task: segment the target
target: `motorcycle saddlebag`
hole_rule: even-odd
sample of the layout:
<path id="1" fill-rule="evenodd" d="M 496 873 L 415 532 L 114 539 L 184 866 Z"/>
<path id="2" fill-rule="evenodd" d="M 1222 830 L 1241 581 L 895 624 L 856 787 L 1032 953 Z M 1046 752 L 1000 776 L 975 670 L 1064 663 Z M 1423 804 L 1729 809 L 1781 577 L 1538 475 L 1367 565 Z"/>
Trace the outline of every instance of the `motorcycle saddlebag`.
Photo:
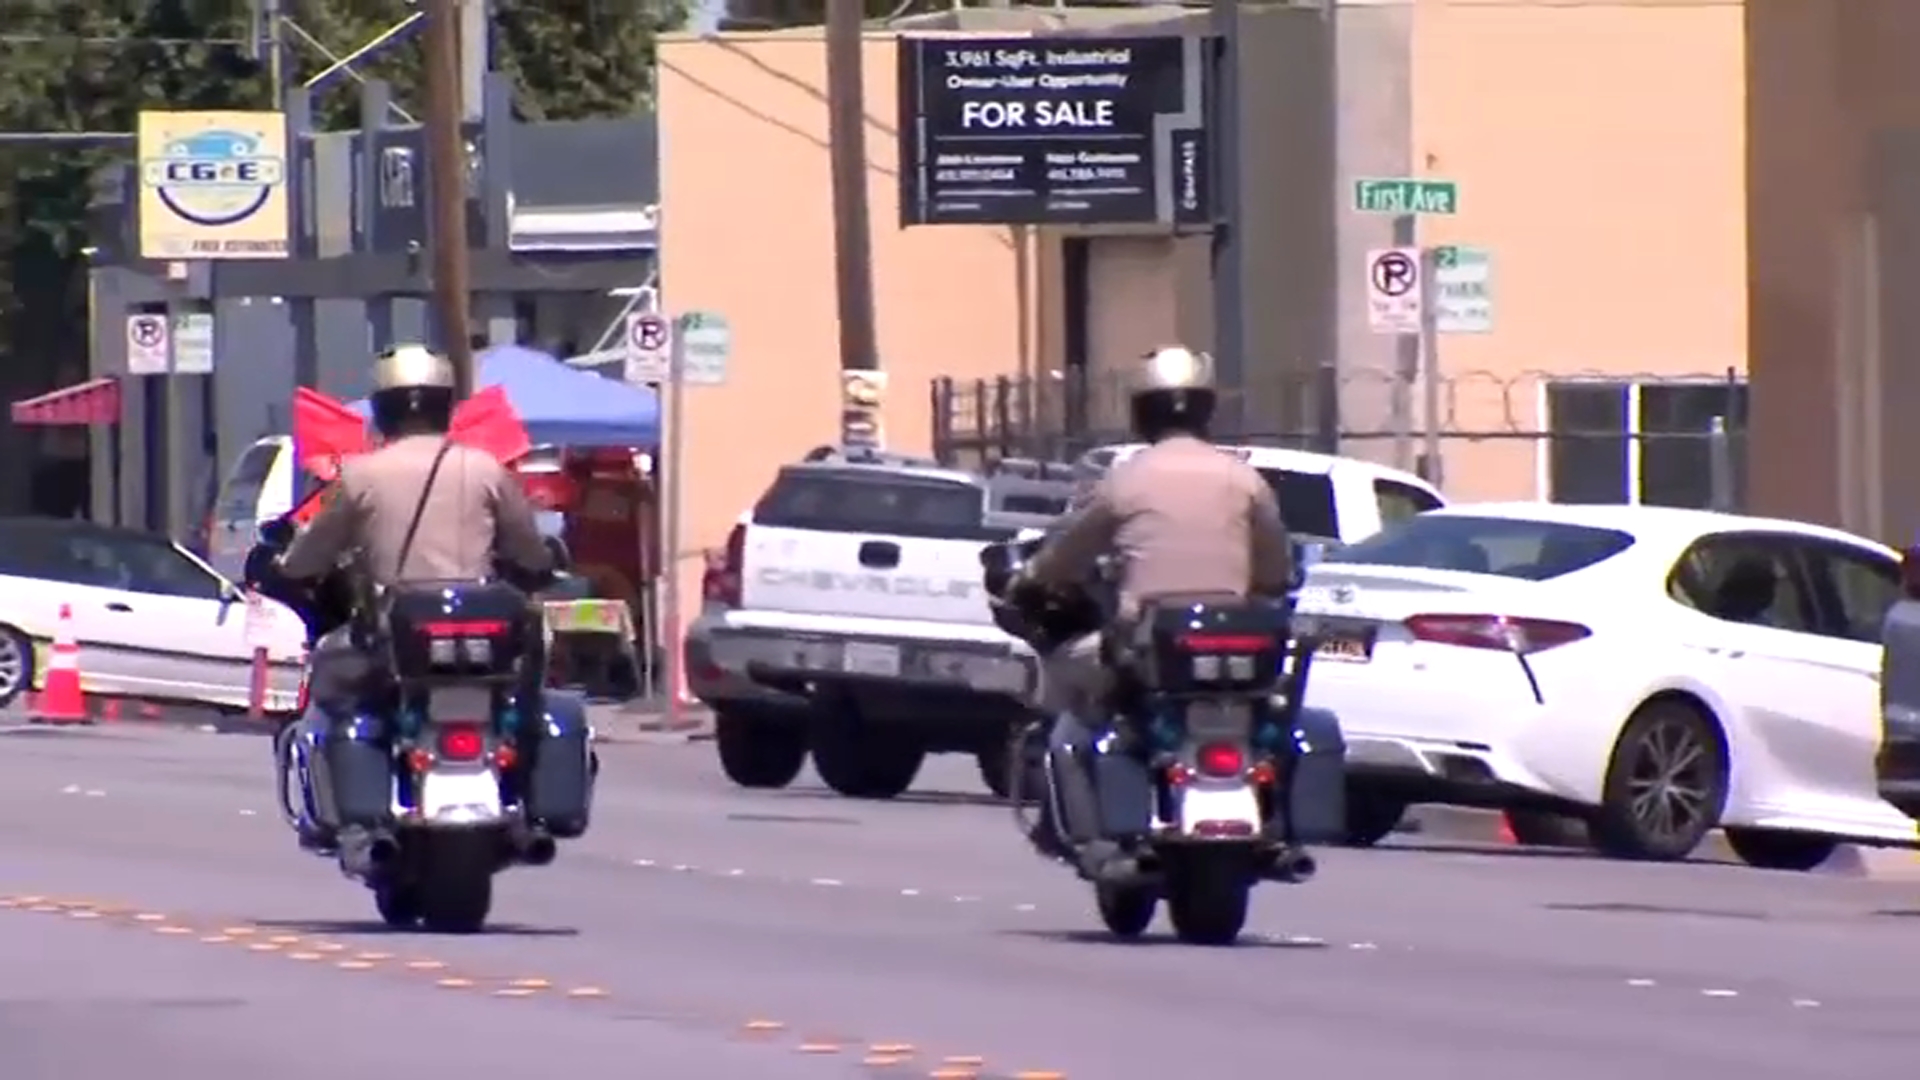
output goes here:
<path id="1" fill-rule="evenodd" d="M 1289 823 L 1293 842 L 1305 844 L 1329 844 L 1342 842 L 1346 835 L 1345 778 L 1345 744 L 1337 716 L 1329 710 L 1303 706 L 1296 717 L 1293 734 L 1294 754 L 1288 801 Z"/>
<path id="2" fill-rule="evenodd" d="M 578 696 L 549 690 L 545 694 L 544 728 L 537 743 L 527 781 L 524 803 L 528 819 L 541 825 L 557 838 L 575 838 L 585 833 L 589 823 L 593 786 L 597 763 L 590 745 L 590 728 L 583 699 Z"/>
<path id="3" fill-rule="evenodd" d="M 371 827 L 384 824 L 391 815 L 393 760 L 383 725 L 373 717 L 360 716 L 330 731 L 322 743 L 320 756 L 324 766 L 322 775 L 315 778 L 324 798 L 331 796 L 333 821 L 327 823 L 338 826 L 359 825 Z"/>

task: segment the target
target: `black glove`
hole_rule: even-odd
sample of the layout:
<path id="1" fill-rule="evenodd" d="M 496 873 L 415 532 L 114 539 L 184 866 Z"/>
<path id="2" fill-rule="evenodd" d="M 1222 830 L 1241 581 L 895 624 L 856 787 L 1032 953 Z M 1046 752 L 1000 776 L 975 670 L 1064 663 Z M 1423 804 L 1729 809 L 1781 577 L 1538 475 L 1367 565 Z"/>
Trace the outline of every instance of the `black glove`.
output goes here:
<path id="1" fill-rule="evenodd" d="M 263 591 L 284 579 L 277 562 L 280 551 L 263 542 L 257 544 L 249 550 L 244 563 L 243 576 L 245 584 L 251 588 Z"/>

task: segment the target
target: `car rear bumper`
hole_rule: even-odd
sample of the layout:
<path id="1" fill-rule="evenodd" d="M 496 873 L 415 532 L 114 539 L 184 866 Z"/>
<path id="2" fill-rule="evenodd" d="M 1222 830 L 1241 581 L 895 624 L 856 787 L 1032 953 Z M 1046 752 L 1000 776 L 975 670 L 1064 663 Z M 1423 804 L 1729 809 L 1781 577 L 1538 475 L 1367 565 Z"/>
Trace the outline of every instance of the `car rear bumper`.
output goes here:
<path id="1" fill-rule="evenodd" d="M 705 633 L 707 658 L 722 676 L 780 694 L 814 697 L 824 693 L 899 698 L 997 700 L 1024 708 L 1039 683 L 1037 661 L 1006 646 L 976 642 L 928 640 L 867 634 L 845 635 L 820 632 L 710 626 Z"/>

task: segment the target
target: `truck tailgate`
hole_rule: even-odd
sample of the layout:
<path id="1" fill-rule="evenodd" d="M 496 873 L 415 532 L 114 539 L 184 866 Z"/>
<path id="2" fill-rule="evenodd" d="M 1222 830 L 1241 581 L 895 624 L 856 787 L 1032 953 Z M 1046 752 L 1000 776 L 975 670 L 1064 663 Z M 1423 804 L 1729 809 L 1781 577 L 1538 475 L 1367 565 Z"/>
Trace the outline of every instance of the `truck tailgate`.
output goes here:
<path id="1" fill-rule="evenodd" d="M 982 541 L 755 526 L 747 528 L 742 567 L 743 607 L 752 610 L 992 626 L 979 560 Z"/>

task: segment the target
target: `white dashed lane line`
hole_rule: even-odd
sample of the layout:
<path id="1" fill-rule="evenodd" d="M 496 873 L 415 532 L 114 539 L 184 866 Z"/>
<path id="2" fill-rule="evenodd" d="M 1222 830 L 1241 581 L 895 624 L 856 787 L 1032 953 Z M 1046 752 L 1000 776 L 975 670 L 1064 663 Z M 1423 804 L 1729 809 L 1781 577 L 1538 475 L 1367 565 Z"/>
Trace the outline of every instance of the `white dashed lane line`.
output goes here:
<path id="1" fill-rule="evenodd" d="M 864 889 L 889 893 L 903 899 L 973 905 L 985 903 L 984 897 L 970 894 L 951 894 L 914 887 L 868 886 L 835 877 L 788 878 L 775 875 L 758 875 L 738 866 L 714 871 L 690 863 L 670 863 L 648 858 L 634 858 L 630 864 L 638 869 L 797 887 Z M 1249 931 L 1244 938 L 1274 947 L 1312 949 L 1337 949 L 1354 953 L 1385 952 L 1411 953 L 1419 951 L 1414 945 L 1383 945 L 1372 941 L 1331 942 L 1311 935 Z M 1686 993 L 1706 999 L 1739 999 L 1752 1002 L 1780 1001 L 1772 995 L 1752 995 L 1727 987 L 1684 988 Z M 1636 977 L 1624 980 L 1625 988 L 1646 990 L 1667 990 L 1657 979 Z M 1793 997 L 1784 1000 L 1792 1008 L 1802 1010 L 1820 1008 L 1821 1000 L 1807 997 Z M 1008 909 L 1021 914 L 1037 914 L 1041 907 L 1032 901 L 1007 904 Z"/>

